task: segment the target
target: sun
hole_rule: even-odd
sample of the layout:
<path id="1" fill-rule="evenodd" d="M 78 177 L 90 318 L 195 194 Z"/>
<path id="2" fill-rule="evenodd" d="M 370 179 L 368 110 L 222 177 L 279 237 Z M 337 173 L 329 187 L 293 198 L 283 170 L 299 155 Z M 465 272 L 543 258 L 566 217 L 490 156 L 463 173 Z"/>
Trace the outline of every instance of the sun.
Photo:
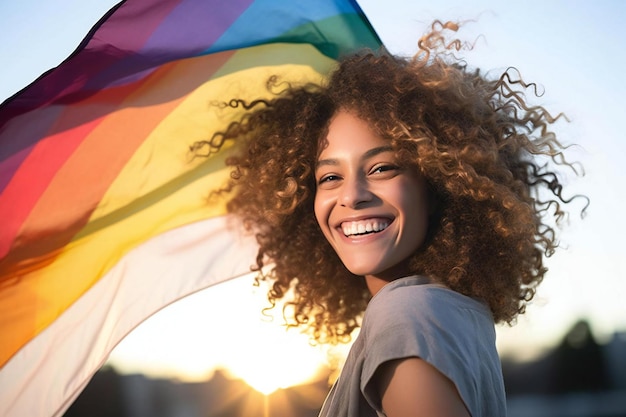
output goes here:
<path id="1" fill-rule="evenodd" d="M 274 323 L 264 323 L 253 331 L 249 331 L 236 346 L 232 351 L 232 356 L 224 359 L 224 364 L 232 376 L 243 379 L 247 384 L 264 395 L 268 395 L 279 389 L 302 384 L 312 380 L 318 374 L 323 363 L 323 355 L 321 351 L 308 345 L 308 338 L 294 330 L 290 331 Z"/>
<path id="2" fill-rule="evenodd" d="M 316 377 L 322 366 L 326 364 L 326 352 L 319 346 L 311 346 L 309 337 L 296 328 L 287 328 L 282 317 L 283 304 L 280 300 L 273 309 L 260 314 L 267 305 L 265 284 L 261 284 L 251 295 L 247 304 L 248 311 L 243 314 L 247 323 L 245 331 L 233 333 L 228 342 L 229 348 L 228 353 L 222 360 L 223 365 L 234 377 L 242 379 L 251 387 L 264 395 L 268 395 L 277 390 L 305 383 Z"/>

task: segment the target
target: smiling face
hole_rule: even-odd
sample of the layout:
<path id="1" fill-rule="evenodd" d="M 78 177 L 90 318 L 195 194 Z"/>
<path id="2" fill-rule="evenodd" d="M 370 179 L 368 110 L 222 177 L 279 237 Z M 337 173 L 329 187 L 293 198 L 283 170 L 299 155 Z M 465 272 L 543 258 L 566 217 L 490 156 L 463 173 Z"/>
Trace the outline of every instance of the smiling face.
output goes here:
<path id="1" fill-rule="evenodd" d="M 412 168 L 400 166 L 388 142 L 377 136 L 365 121 L 346 111 L 339 111 L 331 121 L 326 139 L 318 159 L 315 173 L 317 184 L 314 209 L 317 220 L 324 235 L 348 270 L 354 274 L 365 276 L 371 291 L 373 281 L 387 282 L 406 275 L 408 271 L 408 260 L 425 240 L 428 226 L 428 193 L 425 180 Z"/>

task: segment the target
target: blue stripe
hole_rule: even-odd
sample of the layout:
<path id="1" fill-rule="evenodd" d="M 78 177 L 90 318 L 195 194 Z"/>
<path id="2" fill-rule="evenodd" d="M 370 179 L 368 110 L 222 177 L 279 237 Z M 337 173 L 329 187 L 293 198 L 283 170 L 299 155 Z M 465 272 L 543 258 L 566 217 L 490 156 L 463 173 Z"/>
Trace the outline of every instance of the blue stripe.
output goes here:
<path id="1" fill-rule="evenodd" d="M 350 0 L 313 1 L 309 0 L 295 0 L 291 1 L 279 0 L 256 0 L 205 53 L 210 53 L 268 43 L 301 26 L 339 15 L 357 15 L 361 13 L 360 9 Z"/>

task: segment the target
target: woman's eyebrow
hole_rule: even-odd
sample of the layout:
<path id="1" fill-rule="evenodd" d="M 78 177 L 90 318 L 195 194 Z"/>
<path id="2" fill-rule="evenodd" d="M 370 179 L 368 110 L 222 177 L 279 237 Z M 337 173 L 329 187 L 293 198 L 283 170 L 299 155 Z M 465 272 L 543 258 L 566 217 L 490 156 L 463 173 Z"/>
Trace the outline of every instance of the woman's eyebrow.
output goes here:
<path id="1" fill-rule="evenodd" d="M 323 166 L 335 166 L 339 165 L 339 163 L 337 159 L 324 159 L 322 160 L 318 160 L 316 163 L 315 169 L 317 170 L 319 168 Z"/>
<path id="2" fill-rule="evenodd" d="M 361 160 L 365 160 L 377 155 L 381 153 L 388 152 L 393 150 L 391 146 L 385 145 L 387 146 L 376 147 L 378 148 L 373 148 L 364 153 L 362 157 L 361 156 Z"/>
<path id="3" fill-rule="evenodd" d="M 392 146 L 384 146 L 373 148 L 367 151 L 361 156 L 360 160 L 366 160 L 375 156 L 382 153 L 387 152 L 393 151 Z M 338 159 L 330 158 L 326 159 L 317 160 L 315 168 L 316 170 L 322 166 L 335 166 L 339 165 Z"/>

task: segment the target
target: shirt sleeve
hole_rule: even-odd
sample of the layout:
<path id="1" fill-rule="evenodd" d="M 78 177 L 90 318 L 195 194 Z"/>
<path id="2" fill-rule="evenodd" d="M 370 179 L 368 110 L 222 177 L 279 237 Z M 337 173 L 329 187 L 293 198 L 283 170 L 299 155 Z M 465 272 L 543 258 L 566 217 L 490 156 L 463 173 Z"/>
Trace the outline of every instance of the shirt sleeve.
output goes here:
<path id="1" fill-rule="evenodd" d="M 454 383 L 468 409 L 472 410 L 477 398 L 476 376 L 479 357 L 481 330 L 477 328 L 482 325 L 484 313 L 468 308 L 461 295 L 444 288 L 437 288 L 423 286 L 400 287 L 374 298 L 364 321 L 362 330 L 365 341 L 366 351 L 361 378 L 361 391 L 370 405 L 381 412 L 381 400 L 376 388 L 371 382 L 374 375 L 383 363 L 393 360 L 412 357 L 417 357 L 428 362 Z"/>

